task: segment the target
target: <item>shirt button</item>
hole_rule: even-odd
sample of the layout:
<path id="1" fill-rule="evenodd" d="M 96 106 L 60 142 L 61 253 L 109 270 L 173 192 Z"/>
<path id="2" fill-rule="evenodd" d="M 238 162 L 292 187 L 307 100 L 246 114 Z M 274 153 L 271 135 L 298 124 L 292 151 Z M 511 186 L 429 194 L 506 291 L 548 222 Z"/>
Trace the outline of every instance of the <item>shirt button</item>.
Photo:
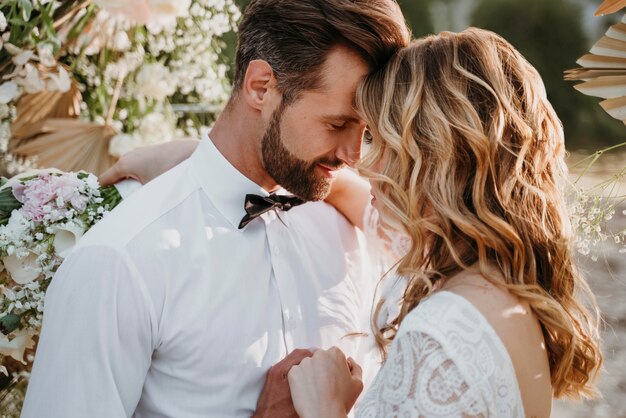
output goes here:
<path id="1" fill-rule="evenodd" d="M 274 255 L 278 255 L 280 254 L 280 250 L 278 246 L 277 245 L 273 245 L 272 247 L 272 251 Z"/>

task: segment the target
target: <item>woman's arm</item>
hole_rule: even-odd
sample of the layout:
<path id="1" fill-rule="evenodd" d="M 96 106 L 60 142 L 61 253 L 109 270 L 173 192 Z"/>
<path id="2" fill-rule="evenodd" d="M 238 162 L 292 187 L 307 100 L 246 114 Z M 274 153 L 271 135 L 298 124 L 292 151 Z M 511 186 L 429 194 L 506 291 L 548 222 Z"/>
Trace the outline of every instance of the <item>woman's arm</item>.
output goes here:
<path id="1" fill-rule="evenodd" d="M 339 172 L 337 177 L 334 181 L 330 193 L 325 201 L 335 207 L 341 213 L 356 227 L 363 230 L 363 222 L 366 208 L 370 203 L 371 197 L 370 192 L 371 188 L 369 182 L 361 177 L 353 171 L 349 169 L 344 169 Z"/>
<path id="2" fill-rule="evenodd" d="M 161 144 L 139 148 L 124 155 L 110 168 L 99 177 L 100 185 L 105 186 L 114 184 L 124 179 L 131 178 L 145 184 L 187 159 L 195 150 L 200 141 L 191 139 L 174 141 Z M 358 228 L 363 229 L 363 220 L 366 208 L 370 201 L 370 184 L 350 169 L 341 170 L 333 183 L 331 191 L 326 200 L 348 219 L 348 221 Z"/>
<path id="3" fill-rule="evenodd" d="M 124 179 L 131 178 L 145 184 L 174 167 L 192 155 L 200 141 L 196 140 L 190 139 L 188 140 L 179 140 L 151 146 L 139 148 L 124 155 L 110 168 L 99 177 L 100 184 L 103 186 L 114 184 Z"/>

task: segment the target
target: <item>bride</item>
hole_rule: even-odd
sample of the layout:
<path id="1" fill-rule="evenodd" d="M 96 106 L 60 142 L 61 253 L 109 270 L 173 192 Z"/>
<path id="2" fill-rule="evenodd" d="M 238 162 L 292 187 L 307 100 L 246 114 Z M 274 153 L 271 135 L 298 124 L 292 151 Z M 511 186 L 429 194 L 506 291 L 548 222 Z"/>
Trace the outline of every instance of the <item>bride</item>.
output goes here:
<path id="1" fill-rule="evenodd" d="M 399 231 L 407 237 L 408 247 L 394 266 L 394 273 L 405 285 L 398 315 L 384 319 L 374 332 L 386 360 L 376 378 L 359 402 L 356 417 L 479 417 L 550 417 L 552 398 L 595 396 L 594 381 L 602 361 L 599 345 L 597 308 L 593 296 L 574 262 L 571 229 L 562 192 L 567 176 L 562 126 L 548 101 L 539 74 L 508 42 L 491 32 L 472 28 L 460 33 L 444 33 L 418 40 L 396 54 L 385 69 L 368 76 L 358 90 L 356 104 L 369 128 L 370 149 L 359 170 L 372 183 L 372 202 L 380 216 L 376 236 L 386 241 L 390 231 Z M 362 388 L 359 366 L 335 349 L 319 350 L 289 371 L 288 378 L 295 407 L 301 417 L 345 417 Z M 350 177 L 338 179 L 328 200 L 358 227 L 363 225 L 363 192 Z"/>

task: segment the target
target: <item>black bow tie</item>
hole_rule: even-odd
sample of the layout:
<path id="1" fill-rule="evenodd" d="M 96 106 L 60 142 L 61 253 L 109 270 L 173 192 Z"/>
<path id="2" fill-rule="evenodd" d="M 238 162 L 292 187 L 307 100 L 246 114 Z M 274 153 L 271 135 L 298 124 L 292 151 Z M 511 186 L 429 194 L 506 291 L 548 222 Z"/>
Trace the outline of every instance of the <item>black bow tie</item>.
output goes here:
<path id="1" fill-rule="evenodd" d="M 239 229 L 243 228 L 254 219 L 267 212 L 273 209 L 279 209 L 285 211 L 287 211 L 294 207 L 305 203 L 304 200 L 292 195 L 280 195 L 272 194 L 268 196 L 262 196 L 251 194 L 247 194 L 245 200 L 244 208 L 246 212 L 239 225 Z"/>

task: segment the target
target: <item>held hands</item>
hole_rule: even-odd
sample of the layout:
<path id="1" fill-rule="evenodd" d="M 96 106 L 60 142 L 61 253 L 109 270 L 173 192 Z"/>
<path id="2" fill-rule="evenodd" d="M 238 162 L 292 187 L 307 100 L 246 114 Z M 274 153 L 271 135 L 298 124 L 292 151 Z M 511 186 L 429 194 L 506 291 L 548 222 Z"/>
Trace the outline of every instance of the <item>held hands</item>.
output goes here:
<path id="1" fill-rule="evenodd" d="M 362 375 L 362 368 L 350 358 L 346 359 L 342 351 L 334 347 L 328 350 L 317 350 L 312 357 L 303 359 L 299 365 L 292 367 L 288 374 L 289 385 L 291 390 L 291 394 L 296 411 L 301 418 L 316 418 L 323 417 L 328 418 L 345 417 L 356 401 L 363 388 Z"/>
<path id="2" fill-rule="evenodd" d="M 119 161 L 100 176 L 99 181 L 102 186 L 111 185 L 127 178 L 131 178 L 145 184 L 155 178 L 174 167 L 189 157 L 200 142 L 196 140 L 178 140 L 165 143 L 136 149 L 122 156 Z"/>
<path id="3" fill-rule="evenodd" d="M 287 377 L 289 372 L 292 367 L 298 365 L 302 360 L 314 355 L 311 351 L 303 349 L 296 349 L 278 363 L 271 367 L 267 374 L 264 387 L 258 401 L 256 411 L 252 418 L 297 418 L 298 416 L 293 406 L 289 383 Z"/>

